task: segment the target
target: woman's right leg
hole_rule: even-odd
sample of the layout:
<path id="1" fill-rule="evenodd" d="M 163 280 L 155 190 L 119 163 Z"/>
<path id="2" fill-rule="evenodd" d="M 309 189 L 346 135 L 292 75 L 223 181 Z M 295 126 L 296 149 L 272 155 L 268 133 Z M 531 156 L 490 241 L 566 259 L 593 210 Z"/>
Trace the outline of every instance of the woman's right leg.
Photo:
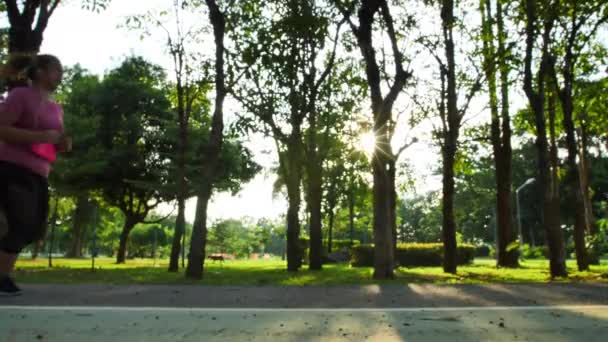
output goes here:
<path id="1" fill-rule="evenodd" d="M 44 238 L 48 211 L 48 184 L 46 179 L 21 168 L 0 163 L 0 190 L 4 190 L 0 198 L 0 203 L 5 214 L 8 230 L 6 234 L 0 238 L 0 293 L 11 295 L 19 294 L 20 290 L 10 276 L 14 269 L 17 258 L 23 249 L 33 242 Z"/>
<path id="2" fill-rule="evenodd" d="M 12 296 L 19 295 L 21 291 L 11 278 L 11 274 L 13 273 L 19 253 L 9 247 L 14 244 L 10 242 L 15 238 L 10 236 L 15 233 L 11 233 L 11 229 L 7 219 L 2 217 L 0 221 L 4 228 L 0 235 L 0 296 Z M 8 206 L 4 205 L 7 201 L 2 201 L 2 208 L 0 208 L 0 214 L 3 216 Z"/>
<path id="3" fill-rule="evenodd" d="M 10 253 L 4 251 L 0 251 L 0 277 L 5 277 L 10 275 L 14 270 L 15 265 L 18 257 L 18 254 Z"/>
<path id="4" fill-rule="evenodd" d="M 0 163 L 0 278 L 6 277 L 13 272 L 18 255 L 18 254 L 8 252 L 3 249 L 1 245 L 4 245 L 3 241 L 7 236 L 9 232 L 9 227 L 6 213 L 8 208 L 8 203 L 9 199 L 7 197 L 9 177 L 8 169 L 6 163 Z"/>

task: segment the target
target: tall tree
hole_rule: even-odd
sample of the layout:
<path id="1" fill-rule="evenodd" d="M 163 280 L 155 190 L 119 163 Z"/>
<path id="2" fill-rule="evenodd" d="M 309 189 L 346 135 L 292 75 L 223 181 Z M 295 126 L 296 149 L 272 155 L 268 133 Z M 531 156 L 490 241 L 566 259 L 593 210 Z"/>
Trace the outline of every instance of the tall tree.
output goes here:
<path id="1" fill-rule="evenodd" d="M 342 23 L 331 23 L 332 13 L 313 0 L 302 1 L 302 14 L 306 19 L 307 24 L 300 30 L 304 37 L 307 52 L 304 56 L 306 63 L 304 72 L 305 78 L 304 84 L 305 88 L 304 110 L 308 125 L 304 141 L 307 201 L 310 213 L 309 229 L 310 243 L 309 268 L 313 270 L 320 270 L 322 266 L 322 220 L 323 180 L 323 163 L 327 156 L 330 149 L 330 134 L 338 132 L 343 121 L 340 117 L 339 105 L 334 107 L 335 102 L 333 98 L 337 85 L 332 83 L 335 73 L 336 51 Z M 331 25 L 337 25 L 332 44 L 327 43 Z M 322 65 L 321 71 L 317 65 Z M 323 49 L 328 45 L 329 49 Z"/>
<path id="2" fill-rule="evenodd" d="M 537 139 L 536 143 L 538 154 L 538 182 L 543 195 L 543 221 L 550 252 L 550 269 L 552 277 L 560 277 L 567 276 L 565 247 L 559 221 L 559 194 L 554 184 L 558 180 L 554 180 L 556 170 L 551 174 L 549 144 L 547 138 L 547 118 L 545 113 L 546 105 L 546 83 L 549 76 L 550 48 L 551 35 L 556 19 L 553 1 L 545 1 L 539 2 L 532 0 L 523 0 L 521 4 L 523 13 L 525 13 L 525 45 L 523 89 L 527 97 L 534 115 Z M 534 72 L 535 45 L 539 39 L 541 43 L 540 60 L 538 64 L 538 69 Z"/>
<path id="3" fill-rule="evenodd" d="M 156 153 L 159 142 L 163 140 L 166 134 L 166 128 L 163 124 L 170 118 L 170 103 L 166 95 L 165 75 L 161 68 L 147 62 L 140 58 L 130 58 L 106 76 L 97 91 L 93 96 L 96 109 L 100 116 L 98 137 L 101 147 L 100 159 L 105 160 L 105 165 L 98 172 L 97 178 L 101 185 L 103 198 L 107 203 L 120 209 L 125 216 L 117 258 L 117 263 L 125 263 L 127 242 L 130 233 L 137 224 L 144 222 L 149 213 L 166 199 L 167 194 L 163 192 L 163 186 L 171 175 L 166 160 Z"/>
<path id="4" fill-rule="evenodd" d="M 510 67 L 507 62 L 511 52 L 506 43 L 507 33 L 505 29 L 504 9 L 505 5 L 502 0 L 494 0 L 495 10 L 493 10 L 492 0 L 480 0 L 480 9 L 482 20 L 483 61 L 485 76 L 487 80 L 491 115 L 491 137 L 493 149 L 496 181 L 497 245 L 497 267 L 518 267 L 518 251 L 510 246 L 516 241 L 516 234 L 513 228 L 512 191 L 512 151 L 511 138 L 512 134 L 509 101 L 509 77 Z"/>
<path id="5" fill-rule="evenodd" d="M 300 220 L 299 216 L 306 158 L 319 158 L 315 151 L 306 155 L 306 138 L 309 147 L 311 142 L 316 143 L 317 127 L 306 136 L 305 124 L 311 110 L 316 109 L 318 92 L 329 72 L 319 73 L 317 66 L 320 50 L 326 36 L 327 23 L 312 14 L 310 1 L 299 1 L 291 0 L 286 2 L 274 1 L 268 2 L 264 8 L 252 3 L 245 2 L 240 13 L 240 20 L 247 23 L 247 27 L 240 28 L 234 32 L 234 39 L 238 48 L 237 67 L 244 80 L 234 91 L 235 96 L 249 113 L 263 125 L 254 125 L 252 118 L 242 118 L 241 125 L 250 130 L 260 131 L 274 139 L 279 157 L 279 178 L 286 184 L 288 201 L 287 226 L 287 271 L 297 271 L 302 265 L 302 252 L 299 244 L 300 228 Z M 312 227 L 314 235 L 314 267 L 319 268 L 321 247 L 319 243 L 321 226 L 319 222 Z M 308 170 L 313 176 L 315 184 L 310 189 L 318 196 L 319 169 Z M 313 117 L 313 123 L 316 127 L 317 117 Z M 319 221 L 319 217 L 315 214 L 314 221 Z M 320 209 L 315 203 L 315 213 Z M 320 204 L 317 198 L 314 202 Z"/>
<path id="6" fill-rule="evenodd" d="M 393 107 L 411 75 L 404 66 L 404 56 L 399 47 L 400 40 L 391 11 L 391 5 L 385 0 L 362 0 L 346 4 L 341 1 L 333 1 L 341 11 L 348 23 L 355 38 L 365 65 L 365 72 L 367 79 L 373 116 L 373 130 L 376 142 L 375 150 L 372 158 L 374 206 L 374 279 L 385 279 L 394 277 L 394 240 L 393 231 L 395 215 L 395 208 L 391 199 L 394 187 L 389 170 L 393 165 L 394 156 L 391 146 L 391 130 L 393 111 Z M 390 77 L 388 93 L 383 95 L 383 74 L 388 70 L 382 70 L 377 55 L 377 43 L 374 39 L 376 16 L 380 17 L 379 21 L 385 29 L 386 36 L 390 42 L 391 50 L 391 57 L 390 64 L 394 65 L 394 72 Z M 356 9 L 358 24 L 351 18 Z"/>
<path id="7" fill-rule="evenodd" d="M 466 70 L 465 63 L 456 64 L 457 48 L 454 38 L 455 30 L 461 28 L 463 32 L 458 33 L 466 33 L 468 28 L 462 24 L 465 19 L 455 15 L 456 8 L 454 0 L 442 0 L 438 2 L 429 2 L 433 5 L 439 5 L 439 10 L 441 21 L 441 30 L 436 39 L 429 37 L 422 37 L 421 41 L 439 66 L 439 99 L 436 103 L 442 127 L 437 130 L 437 138 L 441 149 L 442 161 L 442 217 L 442 233 L 444 249 L 443 268 L 445 273 L 457 273 L 456 238 L 457 224 L 455 212 L 455 168 L 459 151 L 459 140 L 464 120 L 473 99 L 481 87 L 482 73 L 478 72 L 475 60 L 471 61 L 473 71 Z M 414 98 L 413 102 L 420 102 Z"/>
<path id="8" fill-rule="evenodd" d="M 454 168 L 460 127 L 462 120 L 462 116 L 458 109 L 455 51 L 453 36 L 453 29 L 455 24 L 453 0 L 442 0 L 441 9 L 442 29 L 446 63 L 442 65 L 441 79 L 442 83 L 442 99 L 440 112 L 443 124 L 443 142 L 442 146 L 443 166 L 443 215 L 442 232 L 444 248 L 443 268 L 445 272 L 456 273 L 457 269 L 456 254 L 456 223 L 454 211 L 454 195 L 455 191 L 454 174 Z"/>
<path id="9" fill-rule="evenodd" d="M 575 89 L 575 110 L 580 127 L 577 134 L 580 138 L 579 158 L 581 185 L 583 189 L 584 199 L 586 203 L 585 208 L 587 212 L 587 221 L 589 225 L 589 232 L 593 235 L 597 234 L 598 228 L 592 200 L 591 185 L 591 174 L 592 166 L 591 148 L 595 147 L 597 154 L 601 154 L 601 140 L 606 134 L 604 129 L 608 124 L 608 120 L 604 114 L 608 103 L 606 93 L 603 91 L 608 83 L 608 78 L 604 78 L 596 81 L 582 81 L 578 80 Z"/>
<path id="10" fill-rule="evenodd" d="M 192 236 L 186 276 L 195 279 L 202 279 L 204 270 L 205 250 L 207 238 L 207 214 L 208 204 L 212 194 L 214 184 L 217 179 L 218 170 L 224 137 L 224 101 L 228 93 L 226 81 L 225 58 L 225 52 L 226 16 L 215 0 L 205 0 L 209 13 L 209 18 L 212 25 L 215 47 L 215 75 L 215 101 L 209 138 L 203 149 L 204 162 L 201 166 L 202 174 L 198 188 L 198 195 L 196 213 Z"/>
<path id="11" fill-rule="evenodd" d="M 173 92 L 178 126 L 174 161 L 176 165 L 176 178 L 174 188 L 177 205 L 176 230 L 173 238 L 172 249 L 169 265 L 169 272 L 177 272 L 179 268 L 179 257 L 183 247 L 182 242 L 184 236 L 185 220 L 185 208 L 188 195 L 187 164 L 189 149 L 189 129 L 194 103 L 201 94 L 202 88 L 200 84 L 205 77 L 200 75 L 200 69 L 206 69 L 205 65 L 200 65 L 200 59 L 196 51 L 202 43 L 199 37 L 203 34 L 203 27 L 193 24 L 187 20 L 188 11 L 199 8 L 199 4 L 181 0 L 173 0 L 170 10 L 150 11 L 143 15 L 128 17 L 127 22 L 128 27 L 142 32 L 148 36 L 154 35 L 156 29 L 161 29 L 165 36 L 167 53 L 171 57 L 173 64 L 172 74 L 175 80 Z"/>
<path id="12" fill-rule="evenodd" d="M 589 262 L 585 244 L 585 233 L 589 228 L 583 190 L 577 160 L 579 149 L 579 144 L 576 132 L 574 114 L 574 88 L 576 84 L 575 79 L 580 72 L 578 68 L 582 54 L 588 53 L 589 44 L 594 38 L 599 28 L 608 21 L 608 4 L 604 2 L 570 0 L 566 1 L 558 1 L 554 10 L 558 11 L 556 33 L 560 36 L 565 36 L 564 43 L 560 45 L 558 36 L 552 37 L 555 42 L 549 52 L 551 56 L 549 66 L 549 73 L 556 89 L 560 101 L 563 114 L 563 124 L 566 134 L 566 144 L 568 152 L 567 164 L 568 170 L 568 175 L 567 179 L 569 186 L 568 196 L 575 205 L 575 214 L 574 237 L 578 269 L 582 271 L 589 269 Z M 555 62 L 559 57 L 561 61 L 559 76 Z"/>

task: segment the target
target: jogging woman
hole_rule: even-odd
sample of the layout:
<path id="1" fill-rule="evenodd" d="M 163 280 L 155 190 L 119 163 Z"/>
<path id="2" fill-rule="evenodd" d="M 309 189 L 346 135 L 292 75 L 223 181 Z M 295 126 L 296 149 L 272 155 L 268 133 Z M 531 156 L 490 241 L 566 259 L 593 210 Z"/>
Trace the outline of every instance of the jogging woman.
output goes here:
<path id="1" fill-rule="evenodd" d="M 69 151 L 71 147 L 71 140 L 63 134 L 63 111 L 60 105 L 51 100 L 50 96 L 61 84 L 63 69 L 59 59 L 51 55 L 41 55 L 33 56 L 21 55 L 10 57 L 0 76 L 10 88 L 8 95 L 0 104 L 0 210 L 6 217 L 8 232 L 0 238 L 0 295 L 17 295 L 21 293 L 11 276 L 18 256 L 23 249 L 30 244 L 41 240 L 45 237 L 49 204 L 48 176 L 57 152 Z"/>

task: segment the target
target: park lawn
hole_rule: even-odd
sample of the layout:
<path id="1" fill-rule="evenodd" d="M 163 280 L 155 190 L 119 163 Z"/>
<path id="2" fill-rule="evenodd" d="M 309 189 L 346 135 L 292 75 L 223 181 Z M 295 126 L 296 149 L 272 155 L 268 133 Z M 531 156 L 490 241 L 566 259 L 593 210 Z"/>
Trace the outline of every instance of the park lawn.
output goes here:
<path id="1" fill-rule="evenodd" d="M 54 259 L 52 269 L 47 267 L 47 261 L 43 259 L 34 260 L 22 259 L 18 261 L 16 275 L 18 281 L 25 283 L 68 284 L 185 284 L 220 285 L 271 285 L 286 286 L 333 285 L 426 283 L 447 284 L 482 283 L 535 283 L 551 281 L 546 260 L 525 260 L 520 269 L 496 269 L 494 260 L 487 259 L 478 259 L 471 265 L 458 267 L 458 275 L 445 274 L 440 267 L 400 268 L 396 271 L 396 279 L 387 281 L 376 281 L 371 279 L 372 268 L 353 268 L 347 265 L 325 265 L 323 271 L 308 271 L 305 266 L 302 271 L 295 273 L 285 272 L 285 262 L 280 260 L 245 260 L 227 261 L 223 264 L 211 262 L 206 262 L 205 277 L 204 281 L 194 281 L 185 279 L 183 272 L 175 273 L 167 273 L 168 261 L 164 260 L 154 263 L 153 259 L 142 259 L 128 260 L 127 264 L 119 265 L 115 264 L 114 259 L 100 258 L 96 260 L 96 270 L 91 272 L 91 259 Z M 577 272 L 575 261 L 567 261 L 570 274 L 569 279 L 558 279 L 552 281 L 565 282 L 608 282 L 608 260 L 603 260 L 600 266 L 592 266 L 589 272 Z"/>

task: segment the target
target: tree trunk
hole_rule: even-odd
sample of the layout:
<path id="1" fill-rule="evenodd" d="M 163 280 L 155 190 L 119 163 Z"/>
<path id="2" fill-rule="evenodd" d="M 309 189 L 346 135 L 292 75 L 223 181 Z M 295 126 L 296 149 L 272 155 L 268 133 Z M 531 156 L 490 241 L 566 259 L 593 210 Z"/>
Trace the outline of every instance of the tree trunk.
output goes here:
<path id="1" fill-rule="evenodd" d="M 181 256 L 181 262 L 182 268 L 186 268 L 186 251 L 187 237 L 185 232 L 183 235 L 182 241 Z"/>
<path id="2" fill-rule="evenodd" d="M 186 272 L 187 277 L 195 279 L 203 278 L 205 252 L 207 237 L 207 213 L 208 203 L 212 195 L 214 179 L 216 175 L 219 159 L 223 143 L 223 130 L 224 126 L 223 119 L 223 105 L 227 93 L 225 84 L 224 57 L 225 16 L 215 0 L 205 0 L 209 11 L 209 17 L 213 27 L 215 47 L 215 88 L 216 94 L 209 141 L 205 149 L 206 165 L 202 166 L 203 170 L 201 190 L 197 205 L 197 213 L 195 225 L 192 232 L 189 260 Z"/>
<path id="3" fill-rule="evenodd" d="M 580 179 L 587 218 L 587 225 L 590 235 L 594 235 L 598 232 L 595 218 L 593 212 L 593 207 L 590 189 L 590 172 L 591 168 L 589 154 L 589 140 L 586 123 L 582 122 L 580 129 L 580 135 L 581 139 L 580 150 L 580 160 L 579 167 Z"/>
<path id="4" fill-rule="evenodd" d="M 208 234 L 207 221 L 207 215 L 208 205 L 212 193 L 209 185 L 206 184 L 199 195 L 197 201 L 196 213 L 193 227 L 192 238 L 190 244 L 190 248 L 188 256 L 188 265 L 186 271 L 186 277 L 199 280 L 203 278 L 204 272 L 204 264 L 206 256 L 207 232 Z"/>
<path id="5" fill-rule="evenodd" d="M 389 279 L 394 277 L 394 258 L 393 227 L 391 223 L 390 201 L 391 187 L 388 172 L 390 160 L 394 158 L 391 148 L 391 135 L 388 127 L 392 119 L 392 110 L 395 102 L 411 75 L 403 68 L 403 58 L 398 48 L 398 36 L 395 32 L 393 18 L 390 12 L 390 7 L 386 1 L 362 1 L 358 13 L 359 28 L 352 26 L 362 56 L 365 62 L 365 69 L 374 119 L 373 129 L 377 138 L 372 163 L 373 178 L 374 222 L 373 226 L 374 234 L 374 279 Z M 392 84 L 386 96 L 382 95 L 382 76 L 373 43 L 374 32 L 374 18 L 376 14 L 380 14 L 386 27 L 393 51 L 393 57 L 396 68 Z"/>
<path id="6" fill-rule="evenodd" d="M 177 93 L 177 106 L 179 130 L 177 156 L 177 191 L 178 213 L 175 226 L 175 230 L 170 258 L 169 272 L 177 272 L 179 269 L 179 259 L 184 247 L 182 239 L 183 239 L 185 230 L 185 204 L 187 195 L 186 174 L 186 154 L 188 146 L 188 133 L 189 119 L 186 110 L 186 102 L 190 101 L 186 97 L 186 93 L 182 83 L 183 61 L 183 51 L 180 50 L 176 52 L 176 73 L 177 83 L 176 87 Z"/>
<path id="7" fill-rule="evenodd" d="M 589 260 L 585 244 L 585 233 L 588 229 L 587 222 L 587 213 L 585 209 L 585 203 L 582 190 L 582 186 L 577 162 L 578 148 L 575 132 L 574 122 L 572 116 L 573 107 L 571 97 L 564 96 L 562 100 L 563 116 L 563 124 L 566 131 L 566 142 L 568 153 L 567 161 L 568 167 L 568 181 L 569 189 L 568 194 L 570 199 L 575 206 L 575 215 L 574 238 L 578 270 L 585 271 L 589 269 Z"/>
<path id="8" fill-rule="evenodd" d="M 354 189 L 353 191 L 351 187 L 348 200 L 349 214 L 349 220 L 350 242 L 351 248 L 354 244 L 354 234 L 355 226 L 354 222 L 355 216 L 355 202 Z"/>
<path id="9" fill-rule="evenodd" d="M 541 178 L 548 178 L 546 181 L 548 189 L 544 191 L 545 195 L 545 199 L 543 207 L 543 218 L 545 222 L 546 229 L 551 229 L 547 233 L 547 239 L 549 246 L 551 257 L 550 263 L 551 273 L 555 277 L 563 277 L 567 276 L 565 245 L 560 223 L 559 165 L 556 126 L 556 116 L 555 99 L 550 95 L 548 108 L 551 144 L 549 151 L 549 165 L 543 169 L 547 176 L 541 176 Z M 542 128 L 545 132 L 544 135 L 546 138 L 546 129 Z M 541 144 L 546 144 L 546 141 Z"/>
<path id="10" fill-rule="evenodd" d="M 287 225 L 286 240 L 287 238 L 287 270 L 293 272 L 297 271 L 300 269 L 302 262 L 302 252 L 299 239 L 300 237 L 300 227 L 299 216 L 301 197 L 300 188 L 300 180 L 297 174 L 298 171 L 291 168 L 291 172 L 287 177 L 288 202 Z"/>
<path id="11" fill-rule="evenodd" d="M 43 34 L 48 24 L 48 21 L 59 1 L 57 0 L 52 2 L 46 1 L 44 2 L 28 0 L 21 6 L 18 5 L 18 1 L 14 0 L 6 0 L 6 11 L 10 25 L 9 30 L 9 53 L 38 53 L 43 40 Z"/>
<path id="12" fill-rule="evenodd" d="M 389 198 L 389 223 L 391 227 L 393 247 L 393 256 L 396 256 L 398 239 L 397 232 L 397 224 L 396 205 L 397 201 L 396 182 L 396 163 L 395 159 L 391 159 L 388 164 Z"/>
<path id="13" fill-rule="evenodd" d="M 182 238 L 184 234 L 185 228 L 185 202 L 183 198 L 179 198 L 178 201 L 178 214 L 176 220 L 175 230 L 173 239 L 172 244 L 169 267 L 169 272 L 178 272 L 179 268 L 179 264 L 180 254 L 182 250 Z"/>
<path id="14" fill-rule="evenodd" d="M 66 256 L 69 258 L 83 258 L 84 240 L 86 233 L 87 225 L 89 224 L 92 211 L 92 204 L 87 193 L 78 194 L 74 215 L 71 236 L 70 247 Z"/>
<path id="15" fill-rule="evenodd" d="M 501 153 L 500 162 L 496 162 L 497 167 L 503 167 L 502 171 L 497 172 L 497 211 L 498 241 L 499 250 L 497 252 L 497 266 L 514 268 L 519 266 L 519 254 L 518 249 L 510 246 L 517 241 L 517 235 L 513 227 L 512 206 L 511 175 L 506 173 L 510 172 L 510 165 L 504 165 L 512 163 L 505 161 L 506 156 Z"/>
<path id="16" fill-rule="evenodd" d="M 567 277 L 567 270 L 565 262 L 565 251 L 562 232 L 559 223 L 559 211 L 558 192 L 554 184 L 554 178 L 551 174 L 547 136 L 545 108 L 545 82 L 548 75 L 547 71 L 548 63 L 548 47 L 554 22 L 554 20 L 544 20 L 542 28 L 542 56 L 535 83 L 532 68 L 534 57 L 535 44 L 537 40 L 538 18 L 535 0 L 526 0 L 524 4 L 526 19 L 525 33 L 526 47 L 524 62 L 524 83 L 523 87 L 531 108 L 534 114 L 537 138 L 536 140 L 538 173 L 538 183 L 543 196 L 543 222 L 550 253 L 550 269 L 552 277 Z M 558 172 L 555 167 L 554 173 Z"/>
<path id="17" fill-rule="evenodd" d="M 328 229 L 327 238 L 328 242 L 327 247 L 327 253 L 330 254 L 332 253 L 333 245 L 333 231 L 335 220 L 335 211 L 337 204 L 337 198 L 338 194 L 337 185 L 337 181 L 332 181 L 328 190 L 327 197 L 327 206 L 326 210 L 328 217 Z"/>
<path id="18" fill-rule="evenodd" d="M 498 38 L 498 56 L 500 76 L 501 109 L 502 131 L 502 136 L 501 163 L 504 172 L 499 183 L 497 183 L 497 203 L 501 203 L 499 208 L 497 204 L 498 212 L 498 217 L 502 226 L 503 239 L 510 240 L 510 243 L 515 242 L 517 238 L 517 234 L 514 228 L 513 217 L 513 177 L 512 170 L 513 166 L 512 149 L 512 134 L 510 108 L 509 87 L 510 83 L 509 79 L 510 67 L 508 61 L 510 53 L 507 49 L 505 39 L 506 41 L 507 34 L 504 23 L 503 6 L 503 0 L 497 0 L 496 3 Z M 519 254 L 520 250 L 507 253 L 504 266 L 510 266 L 515 267 L 519 266 Z M 523 244 L 523 235 L 518 237 Z"/>
<path id="19" fill-rule="evenodd" d="M 26 25 L 17 25 L 19 26 L 9 28 L 9 53 L 38 53 L 43 39 L 42 35 L 32 31 L 30 27 Z"/>
<path id="20" fill-rule="evenodd" d="M 322 251 L 323 247 L 322 236 L 322 207 L 323 191 L 322 187 L 323 177 L 323 168 L 322 161 L 317 141 L 318 137 L 317 114 L 315 100 L 316 92 L 313 90 L 309 105 L 308 119 L 309 125 L 306 144 L 306 165 L 307 175 L 306 179 L 308 183 L 307 192 L 308 190 L 309 224 L 310 249 L 309 256 L 309 270 L 322 270 Z"/>
<path id="21" fill-rule="evenodd" d="M 322 270 L 322 217 L 321 213 L 322 191 L 322 187 L 321 170 L 309 170 L 309 188 L 310 212 L 310 242 L 309 269 L 314 270 Z M 311 168 L 317 168 L 315 165 Z M 313 177 L 310 177 L 311 172 Z"/>
<path id="22" fill-rule="evenodd" d="M 454 211 L 454 197 L 455 193 L 454 170 L 456 149 L 455 142 L 446 142 L 443 165 L 443 192 L 442 207 L 443 219 L 442 232 L 444 249 L 443 266 L 444 272 L 456 274 L 457 270 L 457 256 L 456 223 Z"/>
<path id="23" fill-rule="evenodd" d="M 528 229 L 528 231 L 530 242 L 530 246 L 532 247 L 536 247 L 536 243 L 535 236 L 533 229 L 531 228 L 532 226 L 531 224 Z"/>
<path id="24" fill-rule="evenodd" d="M 120 237 L 119 247 L 117 255 L 117 264 L 123 264 L 126 262 L 127 250 L 127 246 L 128 240 L 130 233 L 133 229 L 137 223 L 133 218 L 126 217 Z"/>
<path id="25" fill-rule="evenodd" d="M 498 52 L 494 46 L 495 35 L 493 27 L 494 23 L 491 0 L 482 0 L 480 9 L 483 23 L 484 69 L 486 78 L 488 82 L 491 116 L 491 136 L 495 165 L 496 187 L 497 239 L 497 267 L 519 267 L 517 249 L 509 250 L 509 246 L 517 240 L 513 227 L 512 198 L 512 176 L 511 172 L 512 160 L 511 134 L 508 91 L 508 65 L 506 65 L 506 53 L 504 39 L 504 26 L 501 0 L 496 0 L 496 23 L 498 34 Z M 500 70 L 501 108 L 499 112 L 498 88 L 496 80 L 497 76 L 497 64 Z"/>
<path id="26" fill-rule="evenodd" d="M 573 117 L 573 109 L 572 89 L 573 75 L 568 71 L 564 73 L 564 81 L 565 85 L 564 89 L 558 91 L 563 114 L 563 125 L 566 132 L 566 143 L 568 154 L 567 160 L 568 172 L 567 178 L 569 202 L 574 203 L 575 212 L 574 238 L 577 262 L 579 271 L 584 271 L 589 269 L 589 260 L 585 244 L 585 233 L 588 229 L 587 220 L 587 213 L 585 207 L 585 203 L 579 171 L 577 163 L 578 145 Z M 570 51 L 568 51 L 565 69 L 570 71 Z"/>
<path id="27" fill-rule="evenodd" d="M 329 213 L 328 236 L 328 254 L 331 254 L 333 246 L 332 247 L 333 241 L 333 231 L 335 219 L 335 216 L 334 209 L 331 209 Z M 352 235 L 351 237 L 351 246 L 352 244 Z"/>
<path id="28" fill-rule="evenodd" d="M 444 77 L 447 78 L 447 88 L 443 94 L 447 103 L 447 108 L 444 109 L 445 123 L 443 154 L 444 159 L 443 172 L 443 224 L 442 231 L 443 235 L 444 253 L 443 268 L 446 273 L 457 273 L 457 258 L 456 223 L 454 209 L 454 198 L 455 192 L 454 169 L 458 139 L 461 122 L 461 114 L 458 108 L 458 104 L 455 53 L 455 49 L 453 37 L 454 15 L 454 0 L 444 0 L 442 3 L 441 15 L 442 23 L 443 39 L 445 46 L 445 55 L 447 63 L 444 72 Z"/>
<path id="29" fill-rule="evenodd" d="M 390 279 L 394 277 L 394 244 L 392 240 L 393 235 L 390 211 L 390 179 L 387 168 L 388 163 L 384 149 L 388 145 L 386 128 L 381 128 L 378 135 L 376 150 L 372 159 L 374 183 L 373 186 L 374 210 L 374 279 Z"/>

